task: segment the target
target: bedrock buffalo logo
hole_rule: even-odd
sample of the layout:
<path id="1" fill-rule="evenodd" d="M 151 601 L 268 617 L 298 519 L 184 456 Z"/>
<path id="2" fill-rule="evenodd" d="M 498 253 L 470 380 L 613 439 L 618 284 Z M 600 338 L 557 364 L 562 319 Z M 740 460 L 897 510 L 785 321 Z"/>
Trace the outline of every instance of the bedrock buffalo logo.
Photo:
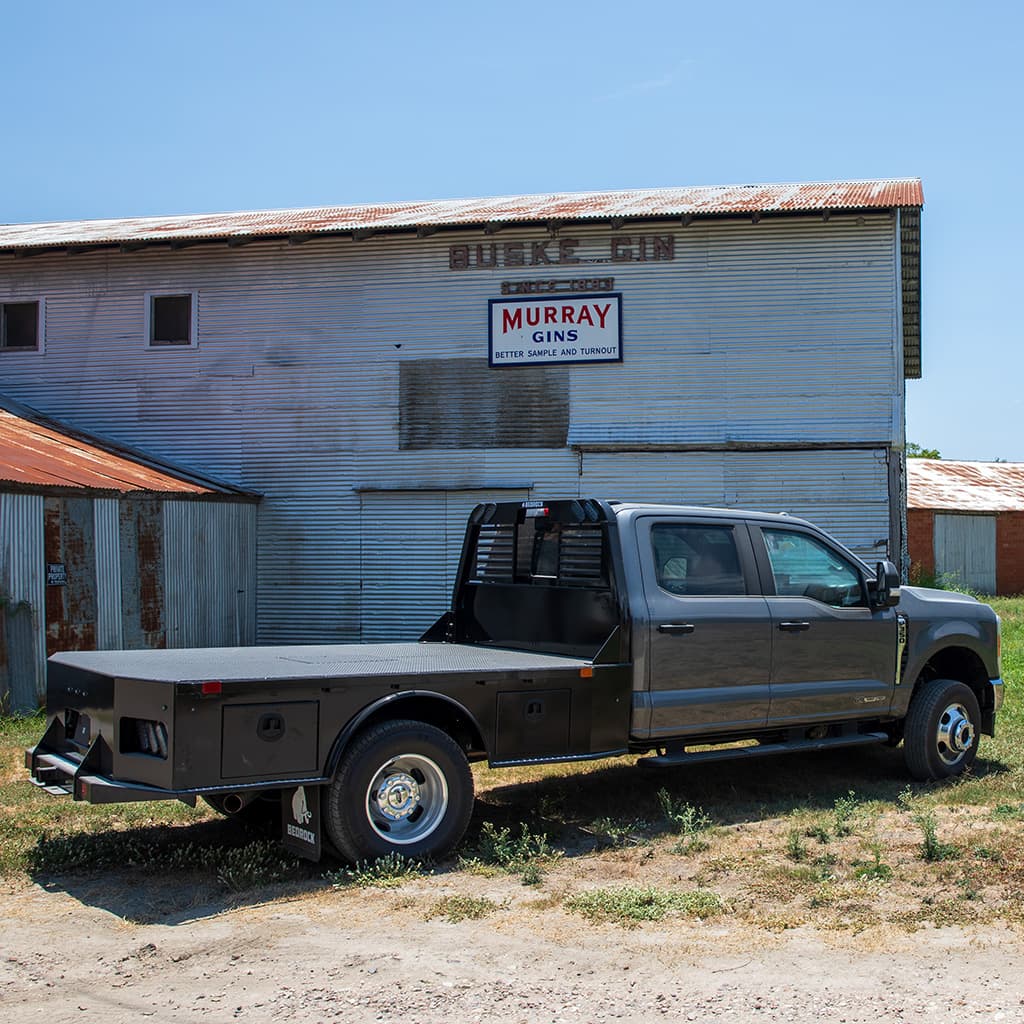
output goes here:
<path id="1" fill-rule="evenodd" d="M 305 788 L 301 786 L 296 789 L 292 799 L 292 815 L 295 822 L 300 825 L 308 825 L 312 819 L 312 814 L 309 809 L 306 797 Z"/>

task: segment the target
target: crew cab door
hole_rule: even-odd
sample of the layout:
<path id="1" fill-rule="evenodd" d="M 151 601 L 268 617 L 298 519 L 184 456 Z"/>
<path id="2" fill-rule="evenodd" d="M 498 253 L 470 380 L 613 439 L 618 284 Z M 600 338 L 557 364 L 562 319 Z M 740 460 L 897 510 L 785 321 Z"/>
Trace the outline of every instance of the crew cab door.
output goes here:
<path id="1" fill-rule="evenodd" d="M 770 526 L 751 523 L 751 532 L 771 615 L 773 643 L 769 721 L 771 725 L 867 717 L 888 712 L 894 691 L 897 653 L 897 618 L 892 608 L 870 607 L 863 570 L 843 551 L 818 534 L 798 526 Z"/>
<path id="2" fill-rule="evenodd" d="M 650 711 L 650 738 L 717 733 L 762 727 L 768 716 L 772 631 L 766 599 L 760 595 L 750 538 L 742 522 L 723 519 L 694 519 L 654 515 L 638 518 L 636 532 L 648 621 L 646 670 Z"/>

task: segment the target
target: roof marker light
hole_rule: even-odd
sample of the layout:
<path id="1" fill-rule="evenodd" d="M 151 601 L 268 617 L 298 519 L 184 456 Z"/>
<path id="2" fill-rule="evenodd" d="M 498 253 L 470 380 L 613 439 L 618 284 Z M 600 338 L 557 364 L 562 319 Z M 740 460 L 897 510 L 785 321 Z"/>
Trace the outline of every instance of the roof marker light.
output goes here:
<path id="1" fill-rule="evenodd" d="M 222 692 L 222 681 L 206 681 L 201 683 L 200 691 L 204 695 L 216 695 Z"/>

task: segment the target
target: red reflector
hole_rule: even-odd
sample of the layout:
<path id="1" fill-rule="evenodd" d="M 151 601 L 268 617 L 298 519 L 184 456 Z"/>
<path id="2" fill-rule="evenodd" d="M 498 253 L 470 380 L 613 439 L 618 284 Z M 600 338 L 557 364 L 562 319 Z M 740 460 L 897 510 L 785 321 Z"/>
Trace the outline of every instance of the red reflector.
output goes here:
<path id="1" fill-rule="evenodd" d="M 214 695 L 222 693 L 222 681 L 206 681 L 201 684 L 201 693 L 204 695 Z"/>

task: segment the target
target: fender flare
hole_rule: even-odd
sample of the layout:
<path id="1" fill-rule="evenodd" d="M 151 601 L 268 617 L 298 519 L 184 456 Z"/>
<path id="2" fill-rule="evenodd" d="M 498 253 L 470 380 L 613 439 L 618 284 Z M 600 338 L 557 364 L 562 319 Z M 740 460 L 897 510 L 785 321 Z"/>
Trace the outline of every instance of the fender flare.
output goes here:
<path id="1" fill-rule="evenodd" d="M 461 703 L 446 695 L 427 690 L 410 690 L 399 693 L 389 694 L 366 706 L 345 725 L 334 740 L 325 764 L 324 775 L 329 778 L 334 776 L 339 761 L 350 740 L 369 719 L 382 709 L 389 708 L 399 712 L 391 717 L 400 717 L 400 705 L 412 699 L 427 699 L 440 705 L 447 705 L 450 710 L 465 717 L 481 742 L 481 746 L 486 747 L 484 731 L 476 717 Z"/>

